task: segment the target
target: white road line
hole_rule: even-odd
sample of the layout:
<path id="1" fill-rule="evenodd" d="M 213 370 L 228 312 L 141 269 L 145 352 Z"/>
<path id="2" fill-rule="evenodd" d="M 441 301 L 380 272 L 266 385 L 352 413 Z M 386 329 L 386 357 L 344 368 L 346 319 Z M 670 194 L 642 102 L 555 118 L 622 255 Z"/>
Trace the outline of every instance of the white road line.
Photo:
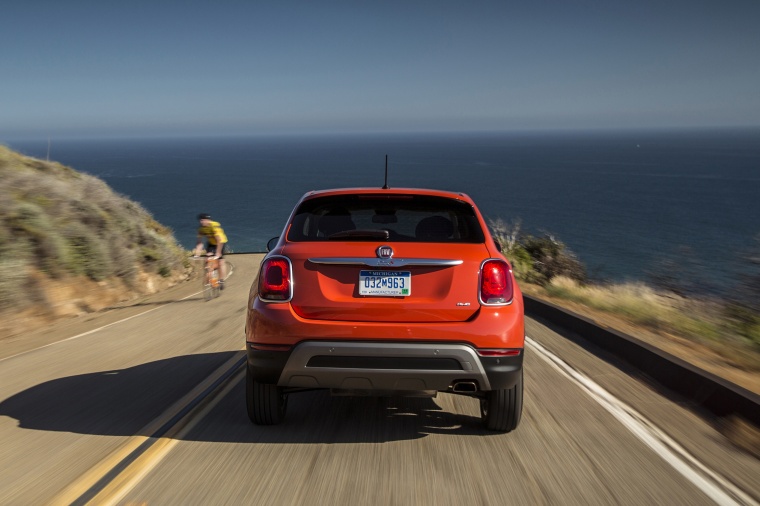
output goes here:
<path id="1" fill-rule="evenodd" d="M 29 350 L 24 351 L 4 358 L 0 358 L 0 362 L 1 362 L 59 344 L 86 336 L 107 328 L 124 322 L 162 308 L 175 302 L 183 301 L 200 294 L 204 291 L 200 291 L 189 295 L 177 301 L 170 301 L 156 307 L 126 318 L 74 336 Z M 229 279 L 234 271 L 234 264 L 228 261 L 229 271 L 225 279 Z"/>
<path id="2" fill-rule="evenodd" d="M 124 322 L 162 308 L 177 301 L 171 301 L 151 309 L 145 311 L 111 323 L 74 336 L 29 350 L 28 350 L 0 359 L 0 362 L 23 355 L 37 351 L 42 349 L 86 336 L 107 328 Z M 179 300 L 184 301 L 203 292 L 199 291 Z"/>
<path id="3" fill-rule="evenodd" d="M 535 350 L 541 358 L 574 383 L 617 419 L 635 436 L 649 447 L 677 471 L 719 505 L 759 505 L 754 499 L 724 478 L 701 463 L 681 446 L 638 412 L 615 397 L 592 380 L 575 369 L 534 340 L 526 336 L 526 343 Z"/>

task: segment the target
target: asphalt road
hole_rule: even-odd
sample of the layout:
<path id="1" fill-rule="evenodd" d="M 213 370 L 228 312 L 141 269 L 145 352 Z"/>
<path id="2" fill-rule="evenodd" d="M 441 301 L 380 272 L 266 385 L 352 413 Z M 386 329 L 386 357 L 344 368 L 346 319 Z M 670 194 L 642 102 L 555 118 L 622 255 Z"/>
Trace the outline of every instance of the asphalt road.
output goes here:
<path id="1" fill-rule="evenodd" d="M 756 504 L 760 498 L 760 461 L 730 444 L 713 425 L 699 418 L 680 401 L 660 394 L 630 371 L 622 371 L 587 349 L 568 341 L 544 323 L 528 320 L 525 371 L 525 404 L 521 425 L 511 434 L 495 434 L 481 430 L 478 403 L 470 398 L 441 394 L 434 399 L 333 398 L 321 391 L 291 395 L 287 420 L 279 427 L 252 426 L 245 413 L 241 364 L 246 297 L 261 255 L 237 255 L 228 257 L 235 269 L 221 298 L 205 302 L 195 282 L 125 306 L 66 322 L 0 345 L 0 505 L 61 504 L 391 504 L 398 505 L 493 504 Z"/>

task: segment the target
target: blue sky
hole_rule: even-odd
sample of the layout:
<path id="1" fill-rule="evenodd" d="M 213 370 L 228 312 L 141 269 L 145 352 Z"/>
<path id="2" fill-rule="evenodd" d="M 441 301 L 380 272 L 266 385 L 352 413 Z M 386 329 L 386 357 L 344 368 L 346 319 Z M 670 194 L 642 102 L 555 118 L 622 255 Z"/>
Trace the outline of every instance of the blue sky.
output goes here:
<path id="1" fill-rule="evenodd" d="M 0 12 L 0 140 L 18 138 L 339 132 L 368 132 L 736 126 L 760 126 L 760 3 L 756 0 L 660 0 L 512 1 L 471 0 L 149 1 L 7 1 Z"/>

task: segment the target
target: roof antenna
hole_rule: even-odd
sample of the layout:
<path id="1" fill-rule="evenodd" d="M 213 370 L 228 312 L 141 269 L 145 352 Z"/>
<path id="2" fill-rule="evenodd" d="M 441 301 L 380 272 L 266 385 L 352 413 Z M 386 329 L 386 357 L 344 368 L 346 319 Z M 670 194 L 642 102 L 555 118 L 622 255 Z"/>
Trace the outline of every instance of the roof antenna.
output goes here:
<path id="1" fill-rule="evenodd" d="M 382 189 L 389 189 L 388 184 L 388 156 L 386 153 L 385 158 L 385 183 Z"/>

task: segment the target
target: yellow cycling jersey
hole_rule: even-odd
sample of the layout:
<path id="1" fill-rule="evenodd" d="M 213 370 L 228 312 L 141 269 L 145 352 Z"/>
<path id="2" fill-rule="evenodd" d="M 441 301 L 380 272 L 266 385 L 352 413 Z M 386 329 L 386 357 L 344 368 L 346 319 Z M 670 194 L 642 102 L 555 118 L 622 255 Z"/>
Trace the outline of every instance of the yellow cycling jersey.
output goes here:
<path id="1" fill-rule="evenodd" d="M 226 236 L 219 222 L 211 221 L 208 226 L 202 226 L 198 228 L 198 236 L 204 236 L 207 238 L 209 245 L 217 245 L 217 236 L 220 238 L 222 243 L 226 243 L 228 241 Z"/>

